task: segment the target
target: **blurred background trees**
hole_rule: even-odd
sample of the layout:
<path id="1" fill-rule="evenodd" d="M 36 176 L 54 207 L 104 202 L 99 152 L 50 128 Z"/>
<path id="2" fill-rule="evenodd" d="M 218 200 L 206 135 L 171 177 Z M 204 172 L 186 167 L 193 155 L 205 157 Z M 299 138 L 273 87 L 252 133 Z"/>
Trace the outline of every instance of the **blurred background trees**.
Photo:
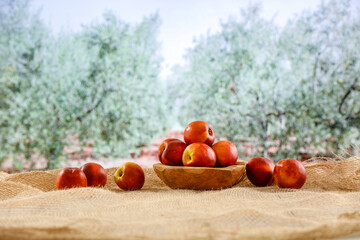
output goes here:
<path id="1" fill-rule="evenodd" d="M 2 2 L 0 13 L 0 123 L 0 147 L 1 158 L 20 156 L 27 159 L 36 152 L 48 159 L 50 169 L 55 167 L 63 154 L 63 147 L 69 143 L 69 137 L 77 134 L 81 143 L 85 143 L 89 140 L 95 140 L 95 154 L 110 157 L 126 157 L 132 152 L 136 152 L 139 147 L 146 144 L 167 128 L 166 111 L 164 88 L 158 78 L 161 60 L 158 51 L 160 46 L 157 40 L 157 32 L 161 22 L 157 15 L 146 17 L 138 25 L 130 25 L 122 21 L 112 13 L 104 13 L 104 21 L 87 26 L 79 33 L 74 34 L 66 33 L 56 36 L 40 22 L 37 13 L 31 13 L 28 1 L 19 0 Z"/>
<path id="2" fill-rule="evenodd" d="M 186 53 L 186 65 L 175 67 L 171 76 L 164 82 L 159 79 L 162 58 L 159 53 L 160 46 L 157 37 L 161 22 L 157 14 L 146 17 L 137 24 L 128 24 L 111 12 L 104 13 L 102 21 L 85 26 L 77 33 L 66 32 L 56 35 L 40 20 L 38 13 L 31 10 L 27 0 L 5 0 L 0 3 L 0 160 L 14 158 L 14 164 L 19 163 L 18 159 L 29 160 L 34 153 L 47 159 L 49 168 L 57 167 L 59 161 L 65 158 L 64 147 L 70 145 L 74 135 L 82 145 L 94 140 L 94 155 L 112 158 L 127 157 L 138 152 L 140 147 L 150 143 L 155 137 L 168 131 L 179 121 L 182 127 L 194 120 L 205 120 L 212 126 L 218 138 L 226 138 L 237 144 L 242 158 L 261 154 L 278 159 L 288 157 L 298 158 L 299 152 L 313 154 L 326 154 L 359 144 L 360 110 L 360 22 L 346 1 L 333 1 L 320 5 L 316 11 L 306 11 L 290 20 L 283 28 L 261 17 L 261 6 L 256 4 L 242 10 L 239 16 L 230 17 L 228 21 L 222 23 L 220 32 L 207 35 L 195 40 L 195 46 Z"/>
<path id="3" fill-rule="evenodd" d="M 241 11 L 240 17 L 233 17 L 222 24 L 222 30 L 218 33 L 208 35 L 196 40 L 195 48 L 188 50 L 186 57 L 187 62 L 186 66 L 176 68 L 173 78 L 168 87 L 175 97 L 173 100 L 179 109 L 179 116 L 182 124 L 197 119 L 205 119 L 212 125 L 218 135 L 234 142 L 242 149 L 248 142 L 254 149 L 251 154 L 256 155 L 260 154 L 269 155 L 267 150 L 272 149 L 270 156 L 275 158 L 296 157 L 299 153 L 324 154 L 336 152 L 353 144 L 359 144 L 360 110 L 360 85 L 359 81 L 360 73 L 360 22 L 358 16 L 354 16 L 348 3 L 344 1 L 332 1 L 321 5 L 313 12 L 308 11 L 290 21 L 282 28 L 277 27 L 273 22 L 262 19 L 259 5 L 252 5 L 247 9 Z"/>

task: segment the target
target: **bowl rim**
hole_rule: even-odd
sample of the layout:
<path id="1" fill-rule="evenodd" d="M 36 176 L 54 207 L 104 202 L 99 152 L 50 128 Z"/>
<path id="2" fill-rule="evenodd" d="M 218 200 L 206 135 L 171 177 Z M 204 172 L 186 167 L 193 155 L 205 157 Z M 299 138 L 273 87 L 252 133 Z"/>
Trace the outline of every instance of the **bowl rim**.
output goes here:
<path id="1" fill-rule="evenodd" d="M 224 171 L 232 170 L 232 169 L 240 167 L 238 166 L 243 166 L 245 167 L 247 162 L 243 160 L 238 160 L 236 163 L 236 164 L 224 167 L 204 167 L 186 166 L 176 166 L 166 165 L 159 162 L 160 163 L 157 163 L 153 164 L 153 168 L 158 167 L 162 167 L 167 169 L 178 170 L 186 169 L 191 170 L 205 170 Z"/>

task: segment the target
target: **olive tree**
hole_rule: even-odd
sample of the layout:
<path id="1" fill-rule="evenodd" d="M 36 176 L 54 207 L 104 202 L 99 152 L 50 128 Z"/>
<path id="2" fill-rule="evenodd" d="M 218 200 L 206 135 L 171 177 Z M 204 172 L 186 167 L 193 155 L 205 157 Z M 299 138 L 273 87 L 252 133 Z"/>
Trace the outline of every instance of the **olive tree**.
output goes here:
<path id="1" fill-rule="evenodd" d="M 187 64 L 174 69 L 175 74 L 172 78 L 168 87 L 174 96 L 173 101 L 179 109 L 180 120 L 183 124 L 196 119 L 203 119 L 211 124 L 220 137 L 224 137 L 236 143 L 242 152 L 245 143 L 249 143 L 255 148 L 254 155 L 263 154 L 267 156 L 268 149 L 273 146 L 276 150 L 274 158 L 295 157 L 301 151 L 313 153 L 337 151 L 342 147 L 358 143 L 360 112 L 360 105 L 356 100 L 359 96 L 359 50 L 360 34 L 359 17 L 353 15 L 348 2 L 331 1 L 326 4 L 322 4 L 314 11 L 304 11 L 300 16 L 292 18 L 282 29 L 272 22 L 261 17 L 261 5 L 251 5 L 240 13 L 240 17 L 232 17 L 221 25 L 221 32 L 204 36 L 195 41 L 195 47 L 189 50 L 186 55 Z"/>
<path id="2" fill-rule="evenodd" d="M 55 168 L 64 155 L 63 146 L 70 144 L 69 137 L 78 134 L 81 145 L 90 140 L 94 140 L 94 155 L 100 157 L 127 157 L 130 153 L 138 151 L 139 147 L 147 144 L 167 127 L 166 115 L 167 111 L 164 88 L 158 78 L 162 59 L 159 53 L 160 46 L 157 40 L 157 34 L 160 24 L 158 15 L 147 16 L 139 24 L 128 24 L 109 12 L 104 14 L 104 20 L 86 26 L 78 33 L 64 33 L 56 35 L 44 26 L 36 13 L 30 11 L 29 2 L 22 0 L 6 1 L 0 7 L 0 86 L 0 147 L 1 159 L 20 156 L 28 160 L 33 153 L 38 153 L 49 161 L 48 168 Z"/>

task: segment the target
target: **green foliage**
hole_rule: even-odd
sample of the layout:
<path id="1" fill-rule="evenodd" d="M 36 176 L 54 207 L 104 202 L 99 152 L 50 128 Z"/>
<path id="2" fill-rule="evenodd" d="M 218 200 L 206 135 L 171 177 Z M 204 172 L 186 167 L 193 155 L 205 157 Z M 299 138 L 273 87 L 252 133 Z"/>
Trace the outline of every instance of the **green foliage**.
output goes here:
<path id="1" fill-rule="evenodd" d="M 78 33 L 55 36 L 43 25 L 36 15 L 29 12 L 29 2 L 20 0 L 4 2 L 0 9 L 0 133 L 0 160 L 11 155 L 21 155 L 28 159 L 34 152 L 38 152 L 49 160 L 49 168 L 55 167 L 63 154 L 63 148 L 68 142 L 69 136 L 78 135 L 82 143 L 91 139 L 95 140 L 94 149 L 96 155 L 110 157 L 128 156 L 130 152 L 136 152 L 139 147 L 148 143 L 158 134 L 164 131 L 167 126 L 165 115 L 167 111 L 164 89 L 158 78 L 161 60 L 157 38 L 157 33 L 160 23 L 159 17 L 155 15 L 145 18 L 138 25 L 130 25 L 122 21 L 111 13 L 104 14 L 104 21 L 88 26 Z"/>
<path id="2" fill-rule="evenodd" d="M 232 17 L 222 24 L 219 33 L 204 36 L 195 41 L 195 46 L 186 53 L 187 65 L 174 68 L 174 75 L 168 80 L 166 89 L 158 78 L 161 61 L 157 37 L 160 21 L 157 15 L 144 18 L 139 24 L 131 25 L 121 20 L 110 12 L 104 14 L 103 21 L 86 26 L 78 33 L 63 33 L 58 36 L 49 31 L 36 14 L 29 11 L 29 2 L 25 0 L 4 0 L 0 5 L 0 159 L 21 157 L 28 160 L 34 153 L 49 159 L 49 168 L 56 167 L 71 136 L 78 135 L 81 144 L 94 139 L 94 154 L 99 157 L 125 157 L 147 144 L 157 135 L 166 130 L 176 114 L 184 126 L 192 120 L 204 120 L 210 123 L 218 137 L 224 137 L 234 142 L 241 148 L 243 142 L 250 142 L 257 150 L 253 153 L 268 155 L 268 150 L 272 145 L 279 149 L 273 158 L 297 157 L 299 151 L 328 153 L 353 144 L 359 144 L 360 110 L 360 81 L 360 24 L 359 17 L 353 15 L 348 2 L 333 1 L 319 6 L 315 12 L 307 11 L 291 20 L 282 28 L 262 18 L 260 5 L 251 5 L 241 12 L 241 17 Z"/>
<path id="3" fill-rule="evenodd" d="M 233 141 L 241 148 L 243 142 L 251 142 L 261 154 L 267 155 L 268 147 L 274 146 L 279 148 L 274 158 L 297 157 L 299 151 L 314 153 L 318 151 L 325 153 L 333 151 L 337 152 L 340 148 L 359 143 L 360 111 L 360 102 L 355 100 L 360 97 L 360 47 L 360 22 L 358 17 L 353 16 L 348 2 L 333 1 L 320 5 L 314 13 L 307 11 L 289 21 L 284 28 L 279 28 L 272 22 L 261 18 L 259 5 L 253 5 L 242 11 L 239 19 L 233 17 L 223 24 L 220 33 L 205 36 L 195 41 L 195 47 L 186 54 L 187 65 L 175 68 L 175 75 L 171 80 L 168 88 L 172 93 L 174 104 L 180 109 L 179 114 L 182 124 L 198 119 L 203 119 L 211 124 L 218 135 Z"/>

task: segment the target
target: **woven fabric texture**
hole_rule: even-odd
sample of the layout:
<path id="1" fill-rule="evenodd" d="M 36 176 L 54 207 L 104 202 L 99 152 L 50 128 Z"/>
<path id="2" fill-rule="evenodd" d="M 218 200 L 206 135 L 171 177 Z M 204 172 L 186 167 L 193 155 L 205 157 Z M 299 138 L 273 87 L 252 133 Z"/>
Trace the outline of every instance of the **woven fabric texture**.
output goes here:
<path id="1" fill-rule="evenodd" d="M 125 192 L 119 189 L 113 180 L 113 174 L 117 168 L 107 169 L 108 182 L 104 189 L 94 188 L 80 188 L 64 190 L 55 190 L 56 177 L 60 170 L 55 170 L 44 172 L 30 172 L 15 174 L 0 173 L 0 239 L 312 239 L 340 237 L 360 232 L 360 158 L 354 157 L 343 161 L 306 162 L 307 180 L 303 188 L 299 190 L 283 189 L 273 186 L 262 188 L 255 187 L 245 178 L 237 185 L 228 189 L 209 191 L 175 190 L 169 188 L 161 182 L 152 169 L 145 169 L 146 181 L 143 189 L 139 191 Z"/>

